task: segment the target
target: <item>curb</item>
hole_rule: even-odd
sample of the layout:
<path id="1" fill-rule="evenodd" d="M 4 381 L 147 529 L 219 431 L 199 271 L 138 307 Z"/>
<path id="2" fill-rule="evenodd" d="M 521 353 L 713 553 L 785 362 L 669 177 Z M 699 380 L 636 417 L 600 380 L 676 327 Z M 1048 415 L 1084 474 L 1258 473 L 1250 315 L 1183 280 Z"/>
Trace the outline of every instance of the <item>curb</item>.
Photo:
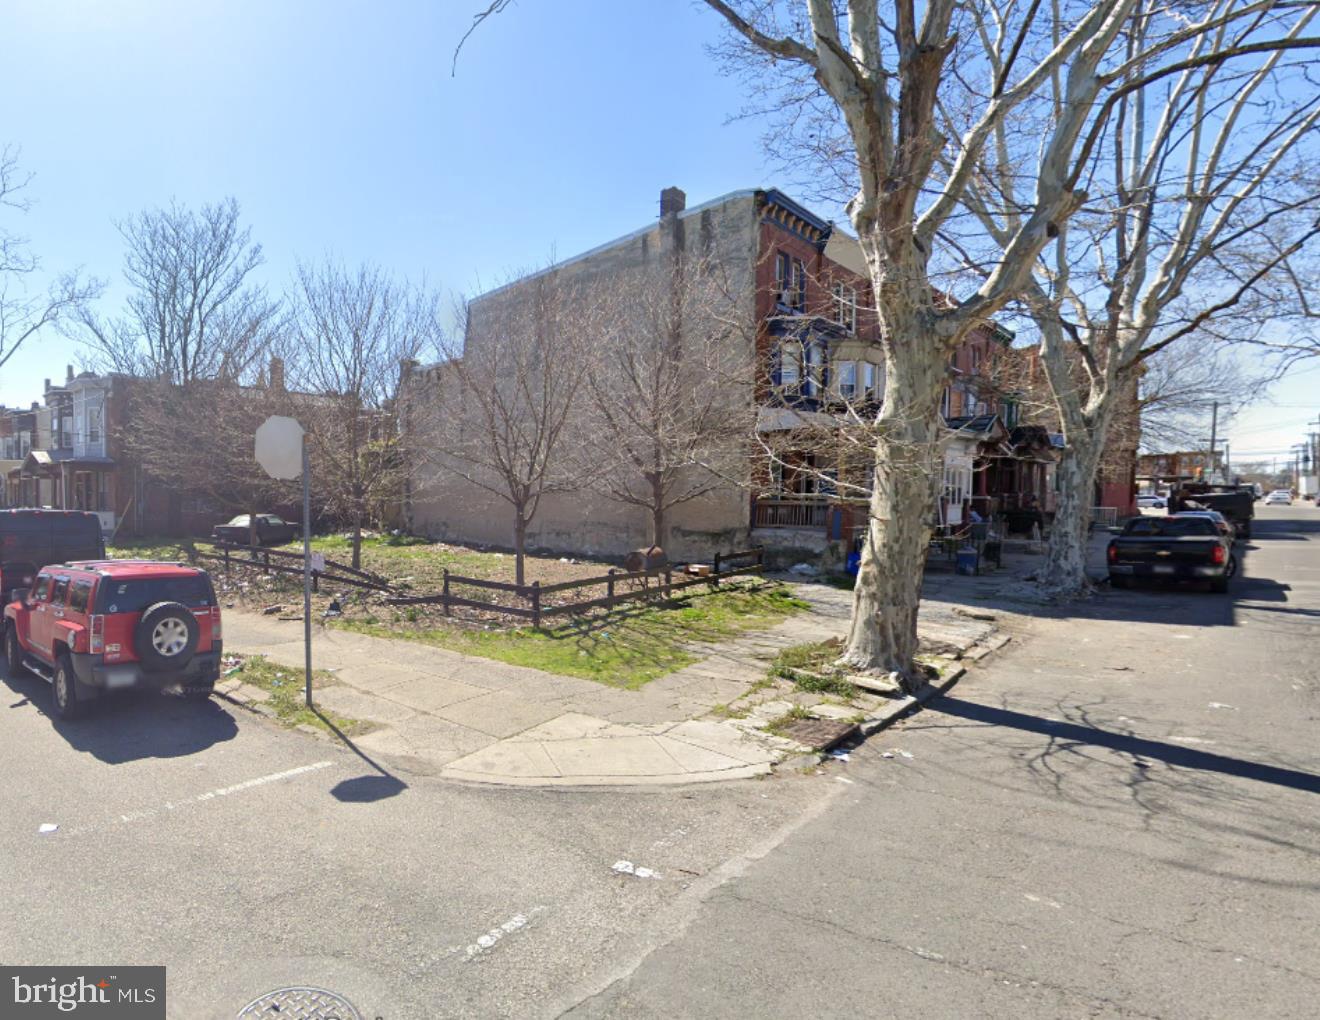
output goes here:
<path id="1" fill-rule="evenodd" d="M 958 665 L 935 682 L 926 684 L 914 695 L 908 695 L 887 707 L 881 712 L 864 720 L 859 726 L 862 739 L 866 739 L 892 725 L 953 688 L 966 674 L 967 666 Z M 963 655 L 963 660 L 979 664 L 989 655 L 1010 643 L 1011 635 L 995 634 L 986 643 L 969 648 Z"/>
<path id="2" fill-rule="evenodd" d="M 951 689 L 966 674 L 966 667 L 958 666 L 934 683 L 927 683 L 914 695 L 908 695 L 898 700 L 879 714 L 867 718 L 859 726 L 862 738 L 865 739 L 889 727 L 927 703 Z"/>

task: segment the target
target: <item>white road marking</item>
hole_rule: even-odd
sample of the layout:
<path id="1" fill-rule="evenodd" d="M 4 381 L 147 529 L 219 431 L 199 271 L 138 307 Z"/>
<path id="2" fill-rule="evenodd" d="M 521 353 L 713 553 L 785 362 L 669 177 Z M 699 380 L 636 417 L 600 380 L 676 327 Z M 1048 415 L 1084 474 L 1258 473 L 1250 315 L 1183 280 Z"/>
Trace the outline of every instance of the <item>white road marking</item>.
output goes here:
<path id="1" fill-rule="evenodd" d="M 331 767 L 334 762 L 326 760 L 262 776 L 229 786 L 210 790 L 184 800 L 167 802 L 162 807 L 145 809 L 119 815 L 117 819 L 112 819 L 109 824 L 124 824 L 153 818 L 164 812 L 173 811 L 229 796 L 255 788 Z M 103 822 L 64 830 L 69 834 L 78 835 L 87 833 L 102 827 Z"/>
<path id="2" fill-rule="evenodd" d="M 526 914 L 517 914 L 477 938 L 475 942 L 464 947 L 468 961 L 491 950 L 504 938 L 526 927 L 530 923 L 530 919 L 548 908 L 538 905 Z"/>

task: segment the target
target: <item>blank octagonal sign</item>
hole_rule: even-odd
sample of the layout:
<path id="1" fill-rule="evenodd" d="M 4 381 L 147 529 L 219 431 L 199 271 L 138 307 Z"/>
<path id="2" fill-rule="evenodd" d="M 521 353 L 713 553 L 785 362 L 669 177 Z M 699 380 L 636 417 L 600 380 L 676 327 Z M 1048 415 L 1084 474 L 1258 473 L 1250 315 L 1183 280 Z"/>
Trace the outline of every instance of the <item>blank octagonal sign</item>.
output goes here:
<path id="1" fill-rule="evenodd" d="M 300 477 L 302 470 L 302 446 L 304 430 L 294 418 L 283 416 L 269 416 L 257 430 L 255 436 L 255 458 L 269 476 L 276 479 L 294 479 Z"/>

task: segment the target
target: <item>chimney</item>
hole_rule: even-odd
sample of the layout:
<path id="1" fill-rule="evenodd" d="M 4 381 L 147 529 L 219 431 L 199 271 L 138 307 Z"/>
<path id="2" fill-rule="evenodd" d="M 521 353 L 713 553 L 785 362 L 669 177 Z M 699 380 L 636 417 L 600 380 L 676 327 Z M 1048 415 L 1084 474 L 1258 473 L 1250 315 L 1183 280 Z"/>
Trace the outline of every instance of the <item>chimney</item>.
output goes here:
<path id="1" fill-rule="evenodd" d="M 269 373 L 269 390 L 283 393 L 285 389 L 284 366 L 283 358 L 272 356 L 270 360 Z"/>
<path id="2" fill-rule="evenodd" d="M 676 187 L 669 187 L 661 191 L 660 200 L 660 214 L 661 218 L 671 214 L 676 214 L 685 210 L 686 196 L 682 190 Z"/>
<path id="3" fill-rule="evenodd" d="M 44 388 L 43 392 L 48 393 L 51 387 L 51 382 L 49 378 L 44 379 Z"/>
<path id="4" fill-rule="evenodd" d="M 66 367 L 66 384 L 71 383 L 74 378 L 74 370 L 72 365 L 68 364 Z"/>

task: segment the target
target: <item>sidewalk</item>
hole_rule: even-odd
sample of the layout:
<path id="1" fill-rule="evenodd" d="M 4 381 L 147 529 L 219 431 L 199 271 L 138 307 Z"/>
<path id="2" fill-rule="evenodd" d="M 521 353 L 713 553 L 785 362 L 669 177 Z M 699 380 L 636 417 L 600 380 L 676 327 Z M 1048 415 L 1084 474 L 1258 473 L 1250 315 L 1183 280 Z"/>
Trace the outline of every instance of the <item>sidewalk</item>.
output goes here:
<path id="1" fill-rule="evenodd" d="M 794 742 L 756 729 L 743 719 L 722 717 L 716 708 L 737 701 L 742 709 L 753 712 L 759 704 L 811 707 L 825 698 L 796 690 L 787 682 L 766 685 L 766 668 L 783 648 L 846 635 L 852 593 L 821 584 L 798 584 L 795 589 L 813 608 L 764 631 L 746 633 L 718 646 L 696 647 L 703 659 L 634 691 L 467 655 L 419 643 L 370 636 L 317 626 L 313 642 L 314 667 L 332 671 L 339 683 L 317 691 L 318 704 L 341 715 L 372 723 L 375 728 L 354 742 L 366 754 L 404 760 L 408 768 L 485 784 L 582 786 L 695 783 L 767 774 L 775 763 L 807 749 Z M 226 647 L 300 670 L 303 664 L 302 623 L 231 611 L 225 615 Z M 941 599 L 923 603 L 920 630 L 933 649 L 957 653 L 989 637 L 994 625 L 958 614 L 954 605 Z M 224 695 L 243 700 L 232 681 L 218 688 Z M 873 709 L 887 700 L 863 694 Z"/>

